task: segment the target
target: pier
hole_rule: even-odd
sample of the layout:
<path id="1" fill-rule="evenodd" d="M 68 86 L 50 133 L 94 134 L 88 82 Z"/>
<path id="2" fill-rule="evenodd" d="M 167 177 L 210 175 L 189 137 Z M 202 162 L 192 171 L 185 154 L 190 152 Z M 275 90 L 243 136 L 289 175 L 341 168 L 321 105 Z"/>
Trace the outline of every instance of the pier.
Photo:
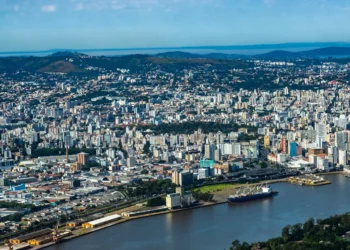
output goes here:
<path id="1" fill-rule="evenodd" d="M 293 184 L 311 186 L 319 186 L 331 184 L 331 182 L 327 180 L 326 180 L 320 176 L 312 175 L 311 174 L 309 175 L 295 177 L 291 177 L 287 178 L 287 181 Z"/>

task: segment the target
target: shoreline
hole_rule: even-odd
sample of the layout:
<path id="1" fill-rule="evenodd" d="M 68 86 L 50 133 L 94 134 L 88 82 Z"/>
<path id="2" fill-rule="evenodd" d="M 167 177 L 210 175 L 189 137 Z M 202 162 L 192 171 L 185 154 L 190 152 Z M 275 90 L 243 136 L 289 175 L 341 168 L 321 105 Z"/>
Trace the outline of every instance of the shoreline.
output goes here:
<path id="1" fill-rule="evenodd" d="M 88 231 L 79 234 L 79 230 L 83 230 L 80 228 L 71 232 L 77 232 L 77 234 L 73 234 L 65 238 L 61 241 L 57 243 L 50 242 L 42 245 L 30 248 L 34 250 L 44 249 L 71 240 L 102 230 L 107 228 L 134 220 L 139 219 L 156 216 L 172 213 L 176 213 L 188 210 L 219 205 L 227 203 L 227 199 L 219 199 L 214 202 L 205 202 L 200 204 L 196 206 L 188 207 L 180 209 L 170 210 L 153 213 L 132 217 L 122 218 L 122 219 L 102 226 L 97 228 L 91 229 Z M 259 182 L 259 183 L 247 184 L 237 185 L 233 188 L 238 188 L 243 186 L 252 185 L 256 185 L 260 183 L 265 183 L 271 184 L 276 183 L 287 182 L 288 184 L 287 178 L 283 178 L 279 179 L 269 180 Z M 319 173 L 321 175 L 343 174 L 343 172 L 337 171 L 339 172 Z"/>
<path id="2" fill-rule="evenodd" d="M 62 243 L 80 237 L 90 234 L 94 232 L 102 230 L 107 228 L 134 220 L 139 219 L 156 216 L 172 213 L 176 213 L 186 211 L 186 210 L 197 209 L 205 207 L 208 207 L 222 204 L 227 203 L 227 200 L 225 200 L 221 199 L 214 202 L 205 202 L 199 205 L 180 209 L 171 210 L 163 211 L 155 213 L 148 214 L 132 217 L 124 218 L 118 221 L 113 222 L 102 226 L 97 228 L 91 229 L 88 231 L 81 234 L 72 235 L 65 238 L 61 241 Z M 31 248 L 35 250 L 44 249 L 54 245 L 60 244 L 60 242 L 56 243 L 50 243 L 52 242 Z M 287 182 L 286 178 L 281 178 L 283 179 L 277 179 L 264 181 L 264 183 L 274 183 Z M 234 186 L 234 188 L 238 188 L 242 186 L 251 185 L 255 185 L 259 183 L 254 183 L 252 184 L 245 184 Z M 80 229 L 76 230 L 77 231 Z"/>
<path id="3" fill-rule="evenodd" d="M 163 211 L 156 213 L 147 214 L 133 217 L 124 218 L 120 220 L 107 224 L 97 228 L 91 229 L 85 233 L 68 236 L 61 241 L 57 243 L 50 242 L 50 243 L 43 244 L 43 245 L 30 248 L 31 249 L 36 250 L 43 249 L 47 248 L 51 246 L 58 245 L 67 241 L 91 234 L 92 233 L 117 225 L 125 223 L 129 221 L 150 217 L 162 215 L 171 213 L 175 213 L 184 211 L 189 210 L 212 206 L 227 203 L 227 201 L 219 201 L 215 202 L 211 202 L 203 203 L 197 206 L 190 207 L 179 209 L 173 210 Z"/>

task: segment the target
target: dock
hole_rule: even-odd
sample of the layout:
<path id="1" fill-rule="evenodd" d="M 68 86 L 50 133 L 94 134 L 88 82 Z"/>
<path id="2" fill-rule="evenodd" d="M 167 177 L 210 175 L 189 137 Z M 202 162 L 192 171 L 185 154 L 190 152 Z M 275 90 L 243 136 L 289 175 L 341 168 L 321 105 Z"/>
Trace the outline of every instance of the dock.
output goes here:
<path id="1" fill-rule="evenodd" d="M 314 186 L 319 186 L 331 184 L 331 182 L 319 176 L 313 175 L 310 174 L 310 175 L 301 176 L 297 177 L 296 176 L 287 178 L 287 181 L 290 183 L 299 185 Z"/>

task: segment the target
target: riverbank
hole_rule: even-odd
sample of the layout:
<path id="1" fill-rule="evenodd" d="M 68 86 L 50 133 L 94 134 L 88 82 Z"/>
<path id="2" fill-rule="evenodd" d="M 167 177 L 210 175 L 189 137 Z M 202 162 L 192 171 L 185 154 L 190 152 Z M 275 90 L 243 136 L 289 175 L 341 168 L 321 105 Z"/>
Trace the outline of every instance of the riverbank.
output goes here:
<path id="1" fill-rule="evenodd" d="M 225 201 L 205 202 L 201 203 L 198 205 L 190 207 L 179 209 L 163 211 L 155 213 L 147 214 L 133 217 L 123 218 L 122 219 L 102 226 L 97 228 L 89 229 L 82 229 L 82 228 L 75 230 L 73 230 L 73 235 L 67 237 L 62 240 L 62 242 L 65 242 L 83 236 L 102 230 L 113 226 L 138 219 L 157 216 L 166 214 L 171 213 L 175 213 L 182 212 L 188 210 L 195 209 L 212 206 L 220 204 L 226 203 L 226 199 Z M 60 244 L 60 242 L 56 243 L 50 242 L 37 247 L 29 248 L 35 250 L 44 249 L 57 244 Z"/>
<path id="2" fill-rule="evenodd" d="M 72 231 L 72 235 L 67 237 L 61 241 L 64 242 L 83 236 L 105 229 L 120 224 L 138 219 L 156 216 L 171 213 L 175 213 L 182 212 L 188 210 L 201 208 L 211 206 L 222 204 L 227 202 L 227 196 L 235 192 L 236 189 L 245 186 L 253 186 L 259 184 L 265 183 L 269 184 L 282 182 L 286 182 L 286 178 L 281 179 L 269 180 L 257 183 L 245 184 L 235 184 L 230 187 L 226 188 L 223 190 L 217 192 L 213 191 L 214 197 L 214 202 L 203 202 L 198 205 L 190 207 L 179 209 L 163 211 L 131 217 L 125 217 L 120 220 L 107 224 L 97 228 L 89 229 L 80 228 Z M 49 247 L 61 243 L 55 243 L 51 242 L 42 245 L 31 248 L 35 250 L 44 249 Z M 121 213 L 118 209 L 117 211 L 109 213 L 108 215 L 112 214 Z"/>
<path id="3" fill-rule="evenodd" d="M 347 174 L 343 171 L 333 171 L 335 172 L 330 172 L 318 173 L 315 175 L 330 175 L 343 174 L 341 175 Z"/>
<path id="4" fill-rule="evenodd" d="M 232 187 L 222 190 L 218 192 L 213 192 L 215 202 L 203 203 L 197 206 L 181 209 L 172 210 L 159 212 L 155 213 L 142 215 L 129 218 L 124 218 L 118 221 L 93 229 L 78 229 L 73 231 L 73 235 L 65 238 L 62 242 L 70 241 L 70 240 L 78 238 L 81 236 L 87 235 L 110 227 L 143 218 L 153 217 L 170 213 L 185 212 L 183 211 L 200 208 L 222 204 L 227 202 L 227 196 L 235 193 L 235 190 L 240 187 L 256 185 L 260 183 L 252 183 L 254 184 L 240 184 L 232 185 Z M 260 184 L 264 183 L 272 184 L 273 183 L 286 182 L 286 178 L 282 178 L 284 179 L 279 179 L 263 181 Z M 48 243 L 43 245 L 32 248 L 33 249 L 43 249 L 57 244 L 52 243 Z M 117 213 L 121 211 L 116 211 L 112 213 Z M 333 175 L 338 173 L 332 172 Z M 331 173 L 326 173 L 329 174 Z"/>
<path id="5" fill-rule="evenodd" d="M 281 235 L 281 231 L 285 225 L 290 224 L 303 223 L 311 217 L 321 219 L 331 216 L 348 212 L 350 205 L 350 198 L 343 191 L 350 189 L 350 179 L 340 175 L 329 175 L 323 177 L 333 184 L 317 188 L 294 185 L 285 182 L 272 184 L 272 188 L 280 192 L 276 197 L 248 202 L 232 204 L 225 204 L 198 209 L 184 211 L 177 213 L 131 221 L 93 233 L 86 237 L 79 238 L 49 247 L 45 250 L 97 249 L 112 250 L 139 250 L 143 249 L 162 250 L 175 250 L 179 249 L 198 250 L 228 249 L 234 239 L 250 243 L 259 241 L 263 242 L 267 240 Z"/>

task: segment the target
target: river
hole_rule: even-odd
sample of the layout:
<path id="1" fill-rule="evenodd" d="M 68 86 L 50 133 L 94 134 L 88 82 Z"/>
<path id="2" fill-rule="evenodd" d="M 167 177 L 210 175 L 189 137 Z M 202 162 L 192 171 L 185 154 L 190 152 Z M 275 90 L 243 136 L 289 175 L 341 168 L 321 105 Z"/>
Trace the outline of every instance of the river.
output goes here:
<path id="1" fill-rule="evenodd" d="M 286 183 L 277 183 L 272 185 L 273 189 L 278 190 L 279 194 L 273 198 L 237 204 L 224 204 L 151 217 L 134 220 L 102 230 L 47 248 L 47 250 L 69 250 L 76 249 L 93 250 L 97 249 L 110 250 L 176 250 L 180 249 L 187 250 L 219 250 L 228 249 L 232 241 L 236 239 L 249 242 L 266 240 L 280 235 L 281 230 L 285 225 L 303 222 L 311 217 L 318 218 L 324 218 L 332 215 L 344 213 L 350 211 L 350 179 L 340 175 L 329 175 L 324 178 L 333 181 L 331 185 L 316 187 L 299 186 Z"/>

